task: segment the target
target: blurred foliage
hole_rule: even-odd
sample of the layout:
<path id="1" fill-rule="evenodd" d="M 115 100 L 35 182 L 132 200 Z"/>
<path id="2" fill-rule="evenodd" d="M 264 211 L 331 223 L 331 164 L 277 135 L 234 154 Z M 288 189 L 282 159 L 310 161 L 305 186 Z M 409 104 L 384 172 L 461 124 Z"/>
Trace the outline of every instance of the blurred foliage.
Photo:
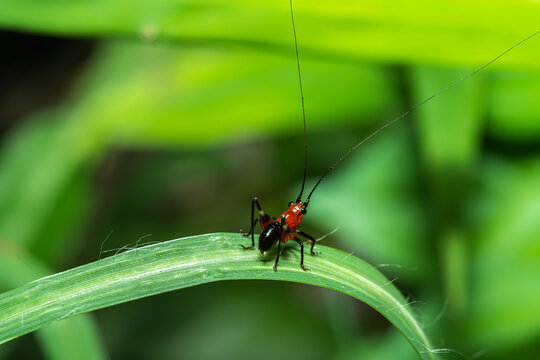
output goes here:
<path id="1" fill-rule="evenodd" d="M 485 62 L 485 54 L 498 52 L 525 34 L 537 31 L 540 10 L 535 2 L 522 0 L 475 0 L 409 1 L 345 0 L 337 2 L 315 1 L 295 1 L 295 7 L 301 15 L 296 19 L 304 52 L 321 54 L 325 57 L 393 61 L 418 64 L 468 65 Z M 273 49 L 291 47 L 289 8 L 288 1 L 204 0 L 117 0 L 113 3 L 103 0 L 79 0 L 67 2 L 63 0 L 3 0 L 0 23 L 9 28 L 79 36 L 112 36 L 137 37 L 153 41 L 178 41 L 193 44 L 203 43 L 243 45 Z M 529 44 L 528 49 L 522 50 L 522 55 L 500 60 L 496 66 L 523 66 L 537 68 L 540 44 Z"/>
<path id="2" fill-rule="evenodd" d="M 1 0 L 0 29 L 96 40 L 95 48 L 60 105 L 34 112 L 14 125 L 0 143 L 0 234 L 3 256 L 14 247 L 32 261 L 1 261 L 0 289 L 7 290 L 23 282 L 110 254 L 99 251 L 119 248 L 151 233 L 146 242 L 215 231 L 235 231 L 247 225 L 250 198 L 256 194 L 270 214 L 278 214 L 297 191 L 303 167 L 301 113 L 288 2 L 148 0 L 128 1 Z M 369 142 L 328 177 L 314 195 L 303 229 L 317 237 L 339 228 L 325 243 L 354 253 L 375 263 L 407 293 L 430 327 L 436 345 L 470 355 L 482 353 L 484 359 L 531 358 L 538 354 L 540 326 L 538 277 L 540 273 L 539 183 L 540 179 L 540 40 L 536 37 L 518 47 L 485 70 L 447 92 Z M 488 61 L 538 28 L 540 4 L 526 0 L 472 1 L 297 1 L 295 7 L 308 122 L 310 184 L 338 157 L 370 131 Z M 371 312 L 335 294 L 301 286 L 252 282 L 244 284 L 215 284 L 183 291 L 186 295 L 169 294 L 97 312 L 98 323 L 111 358 L 185 355 L 201 359 L 223 356 L 319 358 L 368 359 L 406 358 L 407 343 Z M 0 347 L 0 357 L 21 353 L 32 340 L 27 337 Z M 48 339 L 43 348 L 56 348 L 58 340 Z"/>

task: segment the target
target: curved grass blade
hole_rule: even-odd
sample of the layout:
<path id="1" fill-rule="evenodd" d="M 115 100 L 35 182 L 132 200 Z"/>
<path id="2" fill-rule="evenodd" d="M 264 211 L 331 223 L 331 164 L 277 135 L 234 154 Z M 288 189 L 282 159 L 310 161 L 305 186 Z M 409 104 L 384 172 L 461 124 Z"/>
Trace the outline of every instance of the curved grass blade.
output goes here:
<path id="1" fill-rule="evenodd" d="M 86 360 L 108 359 L 104 345 L 101 340 L 98 327 L 92 314 L 85 314 L 65 321 L 41 328 L 36 333 L 36 338 L 41 348 L 44 359 L 53 360 L 67 360 L 71 359 Z M 16 287 L 52 272 L 45 264 L 38 260 L 15 243 L 0 240 L 0 289 L 7 289 Z M 4 324 L 0 320 L 0 335 L 4 330 Z M 0 315 L 4 310 L 0 306 Z M 20 321 L 24 322 L 24 317 L 21 317 Z"/>
<path id="2" fill-rule="evenodd" d="M 274 253 L 264 258 L 256 251 L 242 251 L 238 245 L 247 241 L 239 235 L 219 233 L 189 237 L 138 248 L 32 282 L 24 286 L 0 295 L 0 344 L 59 320 L 120 303 L 164 292 L 209 282 L 225 280 L 256 279 L 278 280 L 304 283 L 333 289 L 354 297 L 368 304 L 388 319 L 408 340 L 422 359 L 435 359 L 427 338 L 398 289 L 376 269 L 357 257 L 329 247 L 317 246 L 323 253 L 317 257 L 307 256 L 306 265 L 313 271 L 305 273 L 299 266 L 299 250 L 293 247 L 283 252 L 277 273 L 272 270 Z"/>

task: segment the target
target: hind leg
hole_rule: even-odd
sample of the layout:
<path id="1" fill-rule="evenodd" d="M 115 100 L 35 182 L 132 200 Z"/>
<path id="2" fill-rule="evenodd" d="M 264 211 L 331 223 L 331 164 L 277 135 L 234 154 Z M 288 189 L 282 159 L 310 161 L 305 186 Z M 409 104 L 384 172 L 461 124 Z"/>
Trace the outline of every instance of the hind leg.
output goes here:
<path id="1" fill-rule="evenodd" d="M 253 249 L 255 248 L 254 233 L 254 228 L 258 221 L 260 224 L 262 229 L 266 228 L 272 221 L 271 217 L 265 213 L 262 209 L 260 205 L 257 197 L 253 197 L 251 205 L 251 216 L 250 229 L 247 234 L 240 230 L 241 235 L 245 237 L 251 236 L 252 241 L 251 246 L 246 246 L 239 244 L 244 250 Z M 259 217 L 257 218 L 254 217 L 255 209 L 255 205 L 257 208 Z"/>
<path id="2" fill-rule="evenodd" d="M 301 260 L 300 264 L 301 268 L 305 271 L 310 271 L 310 269 L 304 267 L 303 263 L 304 259 L 304 245 L 302 241 L 298 237 L 294 236 L 294 240 L 298 243 L 300 244 L 301 250 Z"/>
<path id="3" fill-rule="evenodd" d="M 309 240 L 308 243 L 309 245 L 311 242 L 311 247 L 310 249 L 311 255 L 318 255 L 319 253 L 314 251 L 315 243 L 316 245 L 316 240 L 310 235 L 303 232 L 299 230 L 297 230 L 296 233 L 308 239 Z"/>

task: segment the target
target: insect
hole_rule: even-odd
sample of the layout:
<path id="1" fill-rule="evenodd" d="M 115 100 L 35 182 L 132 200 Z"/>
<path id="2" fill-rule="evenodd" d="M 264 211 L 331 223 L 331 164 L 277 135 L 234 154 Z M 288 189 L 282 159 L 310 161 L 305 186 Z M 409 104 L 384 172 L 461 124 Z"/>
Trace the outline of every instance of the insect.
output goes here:
<path id="1" fill-rule="evenodd" d="M 301 100 L 304 135 L 304 171 L 302 184 L 300 192 L 295 201 L 289 202 L 287 210 L 278 217 L 272 217 L 265 213 L 260 205 L 258 198 L 254 197 L 251 204 L 251 215 L 250 230 L 246 234 L 241 230 L 241 235 L 245 237 L 251 237 L 251 246 L 239 245 L 245 250 L 255 249 L 254 228 L 258 222 L 262 230 L 259 238 L 258 249 L 261 253 L 265 254 L 278 244 L 277 254 L 273 268 L 276 271 L 283 244 L 291 240 L 297 242 L 300 246 L 301 257 L 300 266 L 305 272 L 310 270 L 304 266 L 304 243 L 300 237 L 305 238 L 311 246 L 310 251 L 311 255 L 319 255 L 314 251 L 316 240 L 310 235 L 305 233 L 299 229 L 314 191 L 325 177 L 338 165 L 365 142 L 387 127 L 393 124 L 425 104 L 434 98 L 450 89 L 488 66 L 522 43 L 539 34 L 540 30 L 536 32 L 515 44 L 482 66 L 426 99 L 409 110 L 378 128 L 351 148 L 334 163 L 329 168 L 318 180 L 306 199 L 301 201 L 305 186 L 307 166 L 307 143 L 305 109 L 297 41 L 294 19 L 292 0 L 290 0 L 290 12 L 294 39 Z M 255 218 L 255 206 L 259 216 Z"/>

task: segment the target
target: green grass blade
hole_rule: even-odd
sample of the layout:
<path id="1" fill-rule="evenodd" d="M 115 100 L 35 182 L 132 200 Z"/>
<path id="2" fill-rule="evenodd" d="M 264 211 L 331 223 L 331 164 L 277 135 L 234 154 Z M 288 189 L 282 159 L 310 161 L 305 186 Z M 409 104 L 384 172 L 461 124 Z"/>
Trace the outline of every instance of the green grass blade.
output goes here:
<path id="1" fill-rule="evenodd" d="M 24 286 L 0 295 L 0 344 L 51 323 L 83 313 L 151 295 L 204 283 L 224 280 L 261 279 L 297 282 L 330 288 L 352 296 L 370 305 L 395 325 L 409 341 L 422 359 L 432 359 L 436 356 L 430 350 L 430 345 L 421 327 L 414 317 L 406 301 L 396 287 L 376 269 L 355 256 L 328 247 L 317 246 L 322 253 L 319 257 L 306 256 L 306 265 L 313 271 L 305 273 L 299 266 L 299 250 L 295 247 L 283 252 L 278 272 L 272 270 L 274 253 L 265 258 L 257 251 L 243 251 L 237 244 L 248 242 L 238 234 L 208 234 L 169 241 L 135 249 L 32 282 Z"/>
<path id="2" fill-rule="evenodd" d="M 73 318 L 41 328 L 36 333 L 36 337 L 46 360 L 68 360 L 72 359 L 85 360 L 94 360 L 107 359 L 104 345 L 101 341 L 98 327 L 91 313 Z M 15 243 L 0 240 L 0 289 L 9 289 L 22 285 L 52 272 L 47 266 Z M 0 333 L 4 333 L 4 323 L 0 320 Z M 0 314 L 4 307 L 0 307 Z"/>

